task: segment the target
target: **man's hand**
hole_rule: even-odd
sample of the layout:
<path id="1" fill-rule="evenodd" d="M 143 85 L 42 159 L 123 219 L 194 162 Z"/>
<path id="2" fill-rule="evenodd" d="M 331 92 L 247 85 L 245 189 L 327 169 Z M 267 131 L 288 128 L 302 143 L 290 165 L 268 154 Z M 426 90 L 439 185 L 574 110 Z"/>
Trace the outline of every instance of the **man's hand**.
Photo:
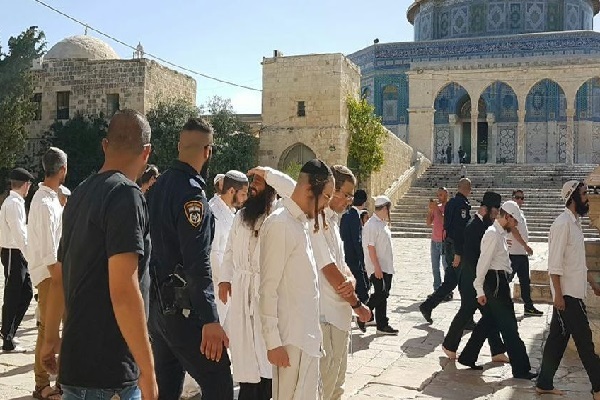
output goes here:
<path id="1" fill-rule="evenodd" d="M 56 339 L 52 339 L 48 337 L 46 337 L 42 345 L 40 352 L 40 356 L 44 369 L 50 374 L 54 375 L 58 373 L 58 367 L 57 356 L 60 352 L 61 341 L 60 338 Z"/>
<path id="2" fill-rule="evenodd" d="M 353 281 L 349 279 L 345 281 L 337 287 L 336 292 L 340 296 L 345 299 L 353 296 L 355 292 Z"/>
<path id="3" fill-rule="evenodd" d="M 478 297 L 477 302 L 478 300 L 478 302 L 481 306 L 485 306 L 487 303 L 487 299 L 485 295 Z"/>
<path id="4" fill-rule="evenodd" d="M 228 298 L 231 297 L 231 283 L 229 282 L 222 282 L 218 284 L 219 288 L 218 298 L 225 304 L 227 304 Z"/>
<path id="5" fill-rule="evenodd" d="M 533 249 L 528 245 L 526 245 L 525 248 L 526 251 L 529 256 L 533 255 Z"/>
<path id="6" fill-rule="evenodd" d="M 255 175 L 261 177 L 264 181 L 266 174 L 267 170 L 264 167 L 258 166 L 257 167 L 250 169 L 247 173 L 248 176 L 253 176 Z"/>
<path id="7" fill-rule="evenodd" d="M 287 352 L 283 346 L 281 346 L 274 349 L 267 351 L 267 357 L 269 362 L 275 366 L 280 367 L 287 367 L 291 366 Z"/>
<path id="8" fill-rule="evenodd" d="M 368 322 L 371 318 L 372 314 L 370 309 L 366 306 L 366 305 L 362 304 L 359 308 L 355 309 L 354 310 L 360 321 L 364 323 Z"/>
<path id="9" fill-rule="evenodd" d="M 379 279 L 383 279 L 383 274 L 382 270 L 380 266 L 375 266 L 374 270 L 374 274 L 375 278 Z"/>
<path id="10" fill-rule="evenodd" d="M 560 311 L 564 311 L 566 306 L 565 303 L 564 297 L 561 295 L 555 295 L 554 299 L 554 303 L 553 303 L 555 308 Z"/>
<path id="11" fill-rule="evenodd" d="M 138 386 L 141 392 L 142 400 L 158 400 L 158 387 L 154 371 L 150 371 L 147 373 L 141 371 L 138 381 Z"/>
<path id="12" fill-rule="evenodd" d="M 205 324 L 202 329 L 202 339 L 200 351 L 207 359 L 217 362 L 220 362 L 224 347 L 229 347 L 229 340 L 219 322 L 211 323 Z"/>
<path id="13" fill-rule="evenodd" d="M 461 256 L 456 254 L 455 253 L 454 258 L 452 264 L 453 267 L 456 268 L 460 265 L 461 260 Z"/>

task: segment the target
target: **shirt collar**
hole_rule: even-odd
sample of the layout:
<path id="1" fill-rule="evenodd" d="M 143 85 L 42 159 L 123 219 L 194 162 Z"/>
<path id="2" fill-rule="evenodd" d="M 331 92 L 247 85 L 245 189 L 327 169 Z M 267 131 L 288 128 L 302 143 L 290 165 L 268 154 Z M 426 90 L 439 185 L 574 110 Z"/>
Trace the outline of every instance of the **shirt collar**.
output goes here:
<path id="1" fill-rule="evenodd" d="M 56 196 L 58 196 L 58 193 L 51 188 L 43 184 L 43 182 L 40 182 L 38 185 L 39 190 L 41 190 L 49 194 Z"/>
<path id="2" fill-rule="evenodd" d="M 478 212 L 477 211 L 476 215 L 476 217 L 477 215 L 482 222 L 484 217 Z"/>
<path id="3" fill-rule="evenodd" d="M 580 220 L 579 219 L 572 211 L 565 207 L 565 211 L 564 212 L 569 215 L 570 219 L 572 222 L 576 223 Z"/>
<path id="4" fill-rule="evenodd" d="M 197 180 L 201 185 L 204 189 L 206 186 L 206 184 L 203 178 L 192 166 L 187 163 L 183 162 L 179 160 L 175 160 L 173 163 L 171 168 L 182 171 L 189 174 L 193 176 L 195 180 Z"/>
<path id="5" fill-rule="evenodd" d="M 13 190 L 10 190 L 10 195 L 16 198 L 20 201 L 24 202 L 24 199 L 22 195 L 17 192 Z"/>
<path id="6" fill-rule="evenodd" d="M 495 220 L 493 224 L 493 225 L 498 233 L 502 235 L 502 236 L 506 236 L 507 232 L 506 231 L 498 221 L 499 220 Z"/>
<path id="7" fill-rule="evenodd" d="M 293 217 L 299 221 L 304 223 L 308 221 L 308 219 L 306 215 L 298 205 L 297 203 L 290 198 L 285 197 L 287 198 L 283 198 L 283 204 Z"/>

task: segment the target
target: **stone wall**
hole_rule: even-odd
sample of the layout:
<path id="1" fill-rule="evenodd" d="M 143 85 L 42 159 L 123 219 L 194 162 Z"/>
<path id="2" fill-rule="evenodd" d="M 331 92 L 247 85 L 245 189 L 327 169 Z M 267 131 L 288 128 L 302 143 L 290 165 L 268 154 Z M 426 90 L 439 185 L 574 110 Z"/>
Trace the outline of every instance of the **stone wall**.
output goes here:
<path id="1" fill-rule="evenodd" d="M 188 101 L 192 104 L 196 104 L 196 81 L 191 77 L 170 69 L 151 60 L 144 60 L 146 64 L 145 86 L 144 109 L 145 113 L 154 107 L 158 101 L 166 101 L 176 99 L 184 99 Z"/>

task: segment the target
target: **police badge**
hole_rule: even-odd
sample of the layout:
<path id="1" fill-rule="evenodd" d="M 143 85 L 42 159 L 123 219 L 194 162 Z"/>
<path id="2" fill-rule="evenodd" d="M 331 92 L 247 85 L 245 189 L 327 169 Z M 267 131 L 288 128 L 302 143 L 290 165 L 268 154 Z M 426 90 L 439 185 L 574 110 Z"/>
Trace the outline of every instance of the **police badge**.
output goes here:
<path id="1" fill-rule="evenodd" d="M 184 204 L 184 209 L 186 217 L 189 222 L 192 226 L 196 228 L 201 225 L 203 217 L 203 205 L 201 201 L 190 201 Z"/>
<path id="2" fill-rule="evenodd" d="M 466 209 L 462 209 L 461 212 L 461 217 L 462 219 L 466 219 L 467 217 L 467 211 Z"/>

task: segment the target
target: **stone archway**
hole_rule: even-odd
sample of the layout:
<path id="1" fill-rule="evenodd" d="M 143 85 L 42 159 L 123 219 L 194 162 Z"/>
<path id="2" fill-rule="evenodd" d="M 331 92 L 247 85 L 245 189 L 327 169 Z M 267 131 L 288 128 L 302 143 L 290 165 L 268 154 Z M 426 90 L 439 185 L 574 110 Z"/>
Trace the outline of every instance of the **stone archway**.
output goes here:
<path id="1" fill-rule="evenodd" d="M 487 162 L 494 163 L 516 163 L 517 157 L 518 108 L 519 108 L 518 99 L 512 87 L 506 83 L 501 81 L 495 81 L 488 86 L 481 94 L 480 100 L 485 102 L 487 115 L 483 116 L 487 125 L 488 140 L 487 141 L 486 152 Z"/>
<path id="2" fill-rule="evenodd" d="M 298 142 L 289 147 L 284 151 L 280 157 L 278 164 L 278 169 L 282 171 L 286 169 L 292 164 L 304 165 L 308 161 L 317 158 L 315 152 L 309 147 L 302 143 Z"/>
<path id="3" fill-rule="evenodd" d="M 438 93 L 434 101 L 434 126 L 433 149 L 432 161 L 435 163 L 447 163 L 449 162 L 458 163 L 458 159 L 457 152 L 461 142 L 463 131 L 463 127 L 459 122 L 458 117 L 461 105 L 470 100 L 469 94 L 465 88 L 456 82 L 451 82 L 443 87 Z M 450 146 L 450 157 L 448 157 L 448 152 Z"/>
<path id="4" fill-rule="evenodd" d="M 575 104 L 574 127 L 574 157 L 576 163 L 600 163 L 600 77 L 596 77 L 588 80 L 580 86 L 577 92 Z"/>

